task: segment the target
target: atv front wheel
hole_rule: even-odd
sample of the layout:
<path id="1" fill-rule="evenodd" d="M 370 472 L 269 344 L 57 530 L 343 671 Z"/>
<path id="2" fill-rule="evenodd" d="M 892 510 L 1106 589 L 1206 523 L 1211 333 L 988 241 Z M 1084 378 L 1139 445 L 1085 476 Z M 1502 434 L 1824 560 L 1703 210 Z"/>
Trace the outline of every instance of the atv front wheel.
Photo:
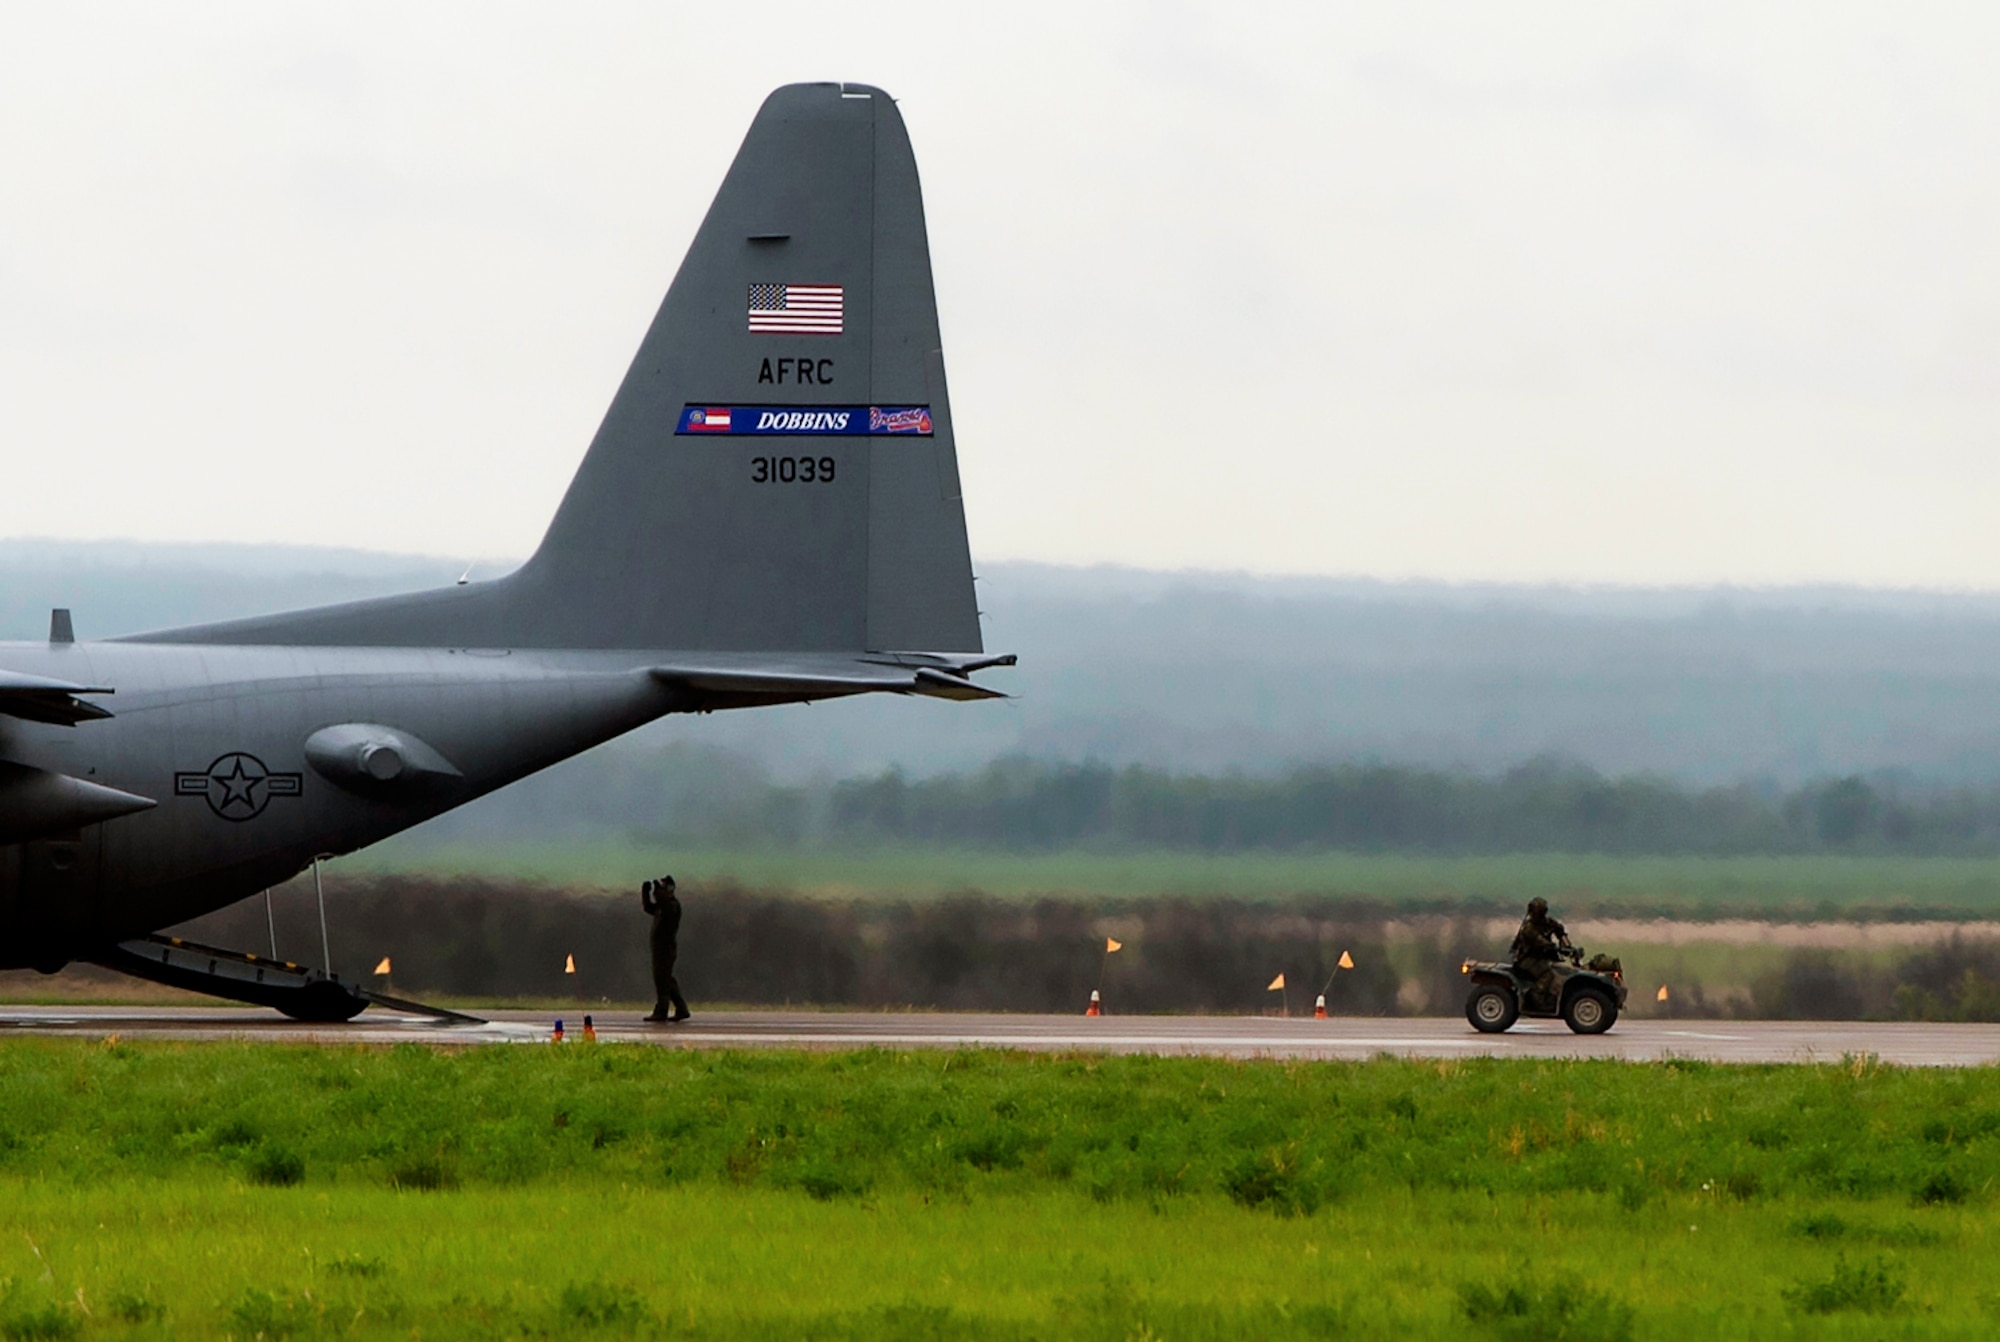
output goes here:
<path id="1" fill-rule="evenodd" d="M 1519 1005 L 1515 995 L 1510 989 L 1494 985 L 1483 985 L 1475 988 L 1466 1003 L 1466 1017 L 1474 1029 L 1486 1033 L 1499 1033 L 1508 1030 L 1519 1016 Z"/>
<path id="2" fill-rule="evenodd" d="M 1600 1034 L 1610 1029 L 1617 1019 L 1617 1006 L 1608 996 L 1594 989 L 1584 988 L 1575 992 L 1564 1007 L 1563 1018 L 1572 1031 L 1579 1034 Z"/>

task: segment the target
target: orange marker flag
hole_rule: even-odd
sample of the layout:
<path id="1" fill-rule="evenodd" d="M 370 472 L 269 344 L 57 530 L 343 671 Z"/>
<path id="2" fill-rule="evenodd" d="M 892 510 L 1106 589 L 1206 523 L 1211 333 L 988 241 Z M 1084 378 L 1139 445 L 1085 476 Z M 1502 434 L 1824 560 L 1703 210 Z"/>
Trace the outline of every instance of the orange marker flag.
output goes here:
<path id="1" fill-rule="evenodd" d="M 576 971 L 573 954 L 566 955 L 565 974 L 574 975 Z"/>
<path id="2" fill-rule="evenodd" d="M 1656 1000 L 1663 1002 L 1669 1000 L 1669 991 L 1667 985 L 1662 984 L 1659 989 L 1656 996 Z"/>
<path id="3" fill-rule="evenodd" d="M 1116 952 L 1122 949 L 1122 943 L 1114 939 L 1107 936 L 1106 941 L 1106 954 Z"/>
<path id="4" fill-rule="evenodd" d="M 391 972 L 391 962 L 390 957 L 385 955 L 374 969 L 373 974 L 380 976 L 388 976 Z"/>
<path id="5" fill-rule="evenodd" d="M 1271 982 L 1267 987 L 1267 991 L 1276 991 L 1283 990 L 1286 986 L 1284 973 L 1280 972 Z"/>
<path id="6" fill-rule="evenodd" d="M 1344 949 L 1338 961 L 1338 967 L 1350 969 L 1354 968 L 1354 963 L 1349 952 Z"/>

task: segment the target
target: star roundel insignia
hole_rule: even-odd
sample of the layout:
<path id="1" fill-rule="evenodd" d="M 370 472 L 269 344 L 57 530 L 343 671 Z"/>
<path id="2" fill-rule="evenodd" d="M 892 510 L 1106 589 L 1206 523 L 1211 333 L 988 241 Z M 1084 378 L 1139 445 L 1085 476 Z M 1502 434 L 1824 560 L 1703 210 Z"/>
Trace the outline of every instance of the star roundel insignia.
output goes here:
<path id="1" fill-rule="evenodd" d="M 204 771 L 185 771 L 175 773 L 175 796 L 204 796 L 212 811 L 221 818 L 234 822 L 246 821 L 261 815 L 274 797 L 302 795 L 302 774 L 270 771 L 257 756 L 238 751 L 221 755 Z"/>

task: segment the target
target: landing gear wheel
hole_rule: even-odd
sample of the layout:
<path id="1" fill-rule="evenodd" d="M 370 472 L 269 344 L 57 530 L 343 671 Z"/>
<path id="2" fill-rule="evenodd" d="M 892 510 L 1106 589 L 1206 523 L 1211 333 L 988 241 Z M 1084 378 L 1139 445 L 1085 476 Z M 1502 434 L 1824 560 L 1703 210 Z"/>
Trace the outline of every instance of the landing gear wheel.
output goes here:
<path id="1" fill-rule="evenodd" d="M 301 988 L 292 999 L 278 1006 L 281 1013 L 295 1020 L 312 1023 L 343 1023 L 352 1019 L 368 1006 L 367 1000 L 332 982 L 318 981 Z"/>
<path id="2" fill-rule="evenodd" d="M 1513 992 L 1507 988 L 1491 985 L 1483 985 L 1475 988 L 1467 1001 L 1466 1014 L 1468 1021 L 1476 1030 L 1486 1033 L 1499 1033 L 1508 1030 L 1519 1016 L 1519 1005 Z"/>
<path id="3" fill-rule="evenodd" d="M 1570 1029 L 1577 1034 L 1600 1034 L 1610 1029 L 1617 1019 L 1617 1007 L 1611 999 L 1598 990 L 1584 987 L 1576 991 L 1563 1008 L 1563 1018 Z"/>

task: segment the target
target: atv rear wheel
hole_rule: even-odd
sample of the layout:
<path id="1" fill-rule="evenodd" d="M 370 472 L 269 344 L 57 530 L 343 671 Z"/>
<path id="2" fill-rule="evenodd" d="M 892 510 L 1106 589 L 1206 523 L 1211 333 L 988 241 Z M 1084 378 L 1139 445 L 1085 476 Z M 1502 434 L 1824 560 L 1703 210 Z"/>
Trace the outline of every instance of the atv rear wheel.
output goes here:
<path id="1" fill-rule="evenodd" d="M 1617 1019 L 1617 1008 L 1614 1002 L 1602 992 L 1592 988 L 1582 988 L 1575 992 L 1563 1008 L 1563 1019 L 1572 1031 L 1579 1034 L 1600 1034 L 1610 1029 Z"/>
<path id="2" fill-rule="evenodd" d="M 1504 1032 L 1514 1024 L 1519 1014 L 1519 1004 L 1513 991 L 1504 987 L 1489 984 L 1476 986 L 1466 1002 L 1466 1014 L 1468 1021 L 1476 1030 L 1486 1033 Z"/>

